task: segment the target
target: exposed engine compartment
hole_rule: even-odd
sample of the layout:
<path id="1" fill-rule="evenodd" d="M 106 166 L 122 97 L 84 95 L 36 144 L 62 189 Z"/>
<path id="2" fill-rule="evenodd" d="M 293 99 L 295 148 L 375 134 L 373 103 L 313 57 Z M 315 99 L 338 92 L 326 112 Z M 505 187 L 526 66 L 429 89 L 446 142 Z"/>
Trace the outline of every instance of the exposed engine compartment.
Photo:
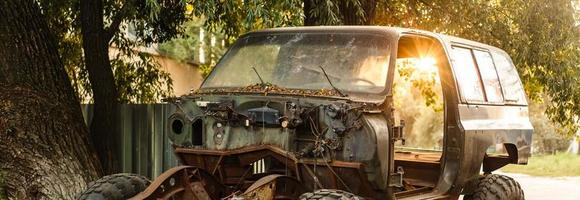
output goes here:
<path id="1" fill-rule="evenodd" d="M 202 100 L 180 102 L 182 110 L 170 117 L 172 134 L 170 136 L 174 144 L 181 147 L 224 150 L 229 149 L 234 149 L 250 145 L 268 144 L 278 146 L 301 157 L 311 157 L 332 154 L 330 158 L 348 161 L 359 161 L 368 159 L 368 154 L 373 142 L 373 137 L 358 137 L 365 132 L 364 114 L 370 112 L 367 105 L 354 105 L 344 102 L 333 101 L 316 104 L 309 102 L 305 104 L 299 101 L 272 101 L 250 100 L 239 102 L 228 100 L 216 101 L 212 99 Z M 368 147 L 363 154 L 358 154 L 363 147 Z M 235 140 L 229 136 L 236 133 Z M 356 143 L 362 145 L 353 148 Z"/>
<path id="2" fill-rule="evenodd" d="M 266 98 L 258 96 L 250 96 L 233 101 L 225 96 L 199 96 L 191 99 L 180 99 L 175 102 L 179 109 L 170 119 L 171 138 L 178 154 L 184 164 L 194 166 L 208 166 L 206 170 L 215 172 L 223 170 L 225 184 L 235 184 L 269 174 L 285 174 L 304 179 L 319 179 L 307 181 L 309 188 L 320 188 L 332 185 L 336 188 L 346 188 L 364 193 L 375 193 L 371 190 L 384 190 L 388 187 L 382 174 L 389 171 L 384 166 L 388 166 L 387 149 L 383 155 L 377 154 L 377 134 L 388 142 L 387 120 L 376 104 L 354 103 L 341 100 L 319 99 L 310 99 L 306 102 L 296 98 L 270 96 Z M 249 161 L 240 161 L 246 156 L 252 156 Z M 368 192 L 360 191 L 366 184 Z M 262 155 L 256 151 L 268 151 Z M 205 164 L 200 163 L 199 158 L 204 160 Z M 385 143 L 384 149 L 390 146 Z M 359 176 L 354 180 L 352 176 Z"/>

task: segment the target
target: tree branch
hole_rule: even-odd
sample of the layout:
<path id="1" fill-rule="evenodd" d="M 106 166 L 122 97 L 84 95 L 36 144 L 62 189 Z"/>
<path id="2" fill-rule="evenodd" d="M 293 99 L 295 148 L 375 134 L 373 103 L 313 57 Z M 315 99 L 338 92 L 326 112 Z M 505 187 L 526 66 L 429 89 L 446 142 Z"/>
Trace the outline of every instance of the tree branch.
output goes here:
<path id="1" fill-rule="evenodd" d="M 117 31 L 119 31 L 119 27 L 120 25 L 127 16 L 132 6 L 131 6 L 133 2 L 132 0 L 127 0 L 116 14 L 116 15 L 112 17 L 112 21 L 110 25 L 105 30 L 105 37 L 106 41 L 110 41 Z"/>

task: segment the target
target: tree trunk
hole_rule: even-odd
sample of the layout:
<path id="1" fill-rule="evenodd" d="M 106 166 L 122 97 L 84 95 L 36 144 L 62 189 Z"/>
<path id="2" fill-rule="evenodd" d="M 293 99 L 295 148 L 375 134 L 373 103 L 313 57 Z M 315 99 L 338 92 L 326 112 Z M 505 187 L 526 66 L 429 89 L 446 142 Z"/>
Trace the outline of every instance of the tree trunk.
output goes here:
<path id="1" fill-rule="evenodd" d="M 119 117 L 117 109 L 119 104 L 118 99 L 118 94 L 112 69 L 109 58 L 109 46 L 110 34 L 105 31 L 103 21 L 103 4 L 102 0 L 81 0 L 81 26 L 85 64 L 88 71 L 94 100 L 94 114 L 90 126 L 91 139 L 96 149 L 101 163 L 106 174 L 111 174 L 120 172 L 121 155 L 119 150 L 120 146 L 120 138 L 118 124 Z"/>
<path id="2" fill-rule="evenodd" d="M 317 17 L 312 15 L 310 11 L 314 8 L 315 4 L 313 1 L 314 0 L 304 0 L 303 9 L 304 17 L 305 15 L 304 22 L 304 26 L 314 26 L 318 25 L 318 19 Z"/>
<path id="3" fill-rule="evenodd" d="M 334 3 L 338 3 L 340 15 L 342 20 L 342 24 L 347 25 L 370 25 L 375 15 L 375 9 L 377 4 L 377 0 L 357 0 L 360 2 L 360 6 L 364 12 L 364 18 L 359 17 L 356 13 L 357 9 L 352 3 L 347 3 L 348 0 L 341 0 Z M 311 10 L 316 6 L 317 0 L 304 0 L 303 12 L 305 16 L 304 21 L 304 26 L 308 26 L 325 25 L 320 23 L 318 17 L 311 15 Z"/>
<path id="4" fill-rule="evenodd" d="M 376 5 L 377 5 L 377 1 L 375 0 L 358 0 L 361 4 L 362 9 L 364 12 L 364 18 L 360 18 L 356 13 L 356 8 L 351 4 L 349 4 L 345 3 L 345 0 L 342 0 L 340 5 L 339 6 L 344 25 L 368 25 L 372 24 L 372 19 L 374 18 Z"/>
<path id="5" fill-rule="evenodd" d="M 88 182 L 98 177 L 100 170 L 99 163 L 90 146 L 87 129 L 84 123 L 78 100 L 73 90 L 58 53 L 57 44 L 50 32 L 47 24 L 36 2 L 32 0 L 5 0 L 0 2 L 0 172 L 5 182 L 3 187 L 9 199 L 70 199 L 84 188 Z"/>
<path id="6" fill-rule="evenodd" d="M 568 149 L 568 153 L 579 155 L 580 155 L 580 136 L 576 136 L 574 137 L 573 137 L 570 143 L 570 145 Z"/>

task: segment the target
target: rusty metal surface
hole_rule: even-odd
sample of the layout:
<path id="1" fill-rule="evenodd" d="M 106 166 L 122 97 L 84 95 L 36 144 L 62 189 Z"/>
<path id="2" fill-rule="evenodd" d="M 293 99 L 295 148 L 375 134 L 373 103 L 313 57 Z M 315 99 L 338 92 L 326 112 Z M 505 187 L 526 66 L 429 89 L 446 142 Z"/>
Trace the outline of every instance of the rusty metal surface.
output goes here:
<path id="1" fill-rule="evenodd" d="M 211 200 L 210 196 L 209 195 L 205 189 L 203 183 L 199 182 L 198 182 L 191 183 L 191 189 L 193 193 L 191 199 L 207 200 Z M 185 197 L 182 199 L 189 199 L 191 198 Z"/>
<path id="2" fill-rule="evenodd" d="M 440 154 L 434 153 L 408 152 L 395 152 L 395 160 L 394 164 L 396 169 L 400 168 L 404 170 L 404 177 L 405 182 L 416 187 L 434 188 L 440 175 Z"/>
<path id="3" fill-rule="evenodd" d="M 364 164 L 357 162 L 348 162 L 335 160 L 325 162 L 320 159 L 306 159 L 296 158 L 293 154 L 288 154 L 277 147 L 269 145 L 258 145 L 226 151 L 212 150 L 200 150 L 184 148 L 176 148 L 176 153 L 187 165 L 199 166 L 203 169 L 215 169 L 217 165 L 219 168 L 214 175 L 225 185 L 239 186 L 238 190 L 246 189 L 238 183 L 246 181 L 250 178 L 244 175 L 252 163 L 264 158 L 271 158 L 272 163 L 275 159 L 279 164 L 283 163 L 288 168 L 284 169 L 278 173 L 286 174 L 302 182 L 307 189 L 313 188 L 313 185 L 304 184 L 318 182 L 318 187 L 342 189 L 347 190 L 347 188 L 356 192 L 370 196 L 379 196 L 383 195 L 371 189 L 372 185 L 367 179 Z M 234 158 L 238 162 L 232 163 L 223 163 L 223 160 L 227 160 Z M 219 157 L 223 157 L 222 162 L 212 162 L 219 161 Z M 317 166 L 316 172 L 313 172 L 314 166 Z M 270 179 L 274 179 L 278 176 L 271 176 Z M 267 179 L 259 179 L 262 181 L 270 181 Z"/>
<path id="4" fill-rule="evenodd" d="M 265 200 L 271 200 L 275 198 L 276 183 L 272 182 L 268 182 L 260 187 L 256 188 L 253 190 L 243 194 L 244 198 L 246 199 Z"/>
<path id="5" fill-rule="evenodd" d="M 181 199 L 204 200 L 216 199 L 222 197 L 226 192 L 225 188 L 212 176 L 203 170 L 189 166 L 178 166 L 167 171 L 158 177 L 142 192 L 130 199 L 136 200 L 149 199 Z"/>
<path id="6" fill-rule="evenodd" d="M 252 184 L 246 191 L 246 193 L 249 192 L 251 192 L 257 189 L 266 185 L 266 184 L 270 184 L 272 182 L 276 179 L 284 175 L 273 174 L 275 175 L 269 175 L 260 179 Z"/>
<path id="7" fill-rule="evenodd" d="M 280 175 L 274 174 L 276 175 L 269 175 L 259 179 L 250 186 L 242 195 L 246 199 L 266 200 L 277 199 L 296 199 L 303 193 L 307 191 L 305 187 L 296 179 L 291 177 Z"/>

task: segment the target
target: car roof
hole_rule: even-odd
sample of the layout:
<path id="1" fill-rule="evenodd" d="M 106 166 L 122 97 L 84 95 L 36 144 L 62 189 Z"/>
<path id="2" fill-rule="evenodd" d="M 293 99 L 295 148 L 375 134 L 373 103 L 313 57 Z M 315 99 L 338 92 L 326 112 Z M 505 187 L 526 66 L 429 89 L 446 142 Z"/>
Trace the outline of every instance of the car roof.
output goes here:
<path id="1" fill-rule="evenodd" d="M 486 48 L 492 50 L 504 52 L 504 51 L 496 47 L 475 41 L 448 35 L 423 30 L 406 28 L 397 27 L 379 26 L 302 26 L 300 27 L 290 27 L 272 28 L 259 30 L 248 33 L 249 34 L 285 33 L 314 32 L 320 33 L 329 32 L 327 33 L 340 32 L 349 32 L 353 33 L 357 32 L 374 33 L 382 34 L 395 35 L 399 36 L 405 34 L 414 34 L 430 36 L 440 40 L 445 43 L 450 45 L 455 44 L 453 43 L 483 48 Z"/>

